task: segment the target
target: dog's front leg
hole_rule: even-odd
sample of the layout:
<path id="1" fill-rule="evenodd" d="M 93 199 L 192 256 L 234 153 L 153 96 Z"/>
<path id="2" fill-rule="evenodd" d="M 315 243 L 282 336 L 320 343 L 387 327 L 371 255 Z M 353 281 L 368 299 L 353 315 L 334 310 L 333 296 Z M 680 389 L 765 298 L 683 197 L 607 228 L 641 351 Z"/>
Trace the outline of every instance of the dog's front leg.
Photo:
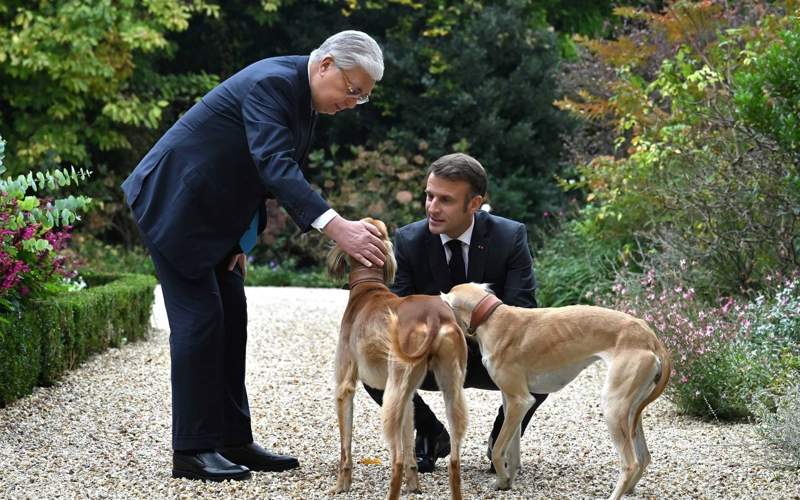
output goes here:
<path id="1" fill-rule="evenodd" d="M 525 386 L 523 395 L 515 396 L 509 395 L 503 390 L 504 422 L 493 448 L 492 461 L 496 471 L 496 477 L 495 488 L 499 490 L 511 489 L 516 473 L 513 468 L 519 468 L 519 449 L 517 444 L 517 457 L 510 456 L 514 453 L 512 442 L 519 433 L 522 420 L 526 412 L 533 403 L 533 398 L 527 391 Z"/>
<path id="2" fill-rule="evenodd" d="M 352 442 L 353 410 L 353 402 L 357 372 L 357 368 L 347 355 L 337 356 L 336 380 L 337 378 L 336 395 L 337 414 L 340 436 L 340 457 L 337 475 L 337 483 L 332 492 L 333 494 L 349 491 L 352 481 L 352 471 L 353 465 L 351 452 Z"/>

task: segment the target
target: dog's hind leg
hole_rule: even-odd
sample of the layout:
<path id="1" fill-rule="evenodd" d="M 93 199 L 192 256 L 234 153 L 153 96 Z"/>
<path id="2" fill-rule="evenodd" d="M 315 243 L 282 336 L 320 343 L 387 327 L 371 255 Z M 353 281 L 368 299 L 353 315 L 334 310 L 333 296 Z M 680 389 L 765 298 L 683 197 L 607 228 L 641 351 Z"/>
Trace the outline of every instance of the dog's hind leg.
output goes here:
<path id="1" fill-rule="evenodd" d="M 449 430 L 451 449 L 448 467 L 451 496 L 454 500 L 462 500 L 461 483 L 460 452 L 468 421 L 468 413 L 463 388 L 464 379 L 466 371 L 466 349 L 464 349 L 464 359 L 454 358 L 440 361 L 435 370 L 437 384 L 442 392 L 445 404 Z"/>
<path id="2" fill-rule="evenodd" d="M 336 379 L 336 400 L 340 439 L 340 457 L 337 475 L 337 483 L 331 493 L 337 493 L 349 491 L 352 480 L 352 469 L 353 465 L 351 452 L 352 444 L 353 410 L 353 402 L 357 372 L 357 366 L 350 358 L 349 353 L 337 352 Z"/>
<path id="3" fill-rule="evenodd" d="M 407 411 L 410 417 L 408 423 L 413 428 L 413 413 L 407 410 L 417 386 L 424 376 L 425 366 L 410 367 L 401 363 L 390 363 L 389 371 L 383 403 L 382 414 L 385 438 L 389 446 L 390 456 L 392 463 L 391 481 L 388 495 L 389 499 L 399 499 L 403 477 L 404 463 L 413 461 L 413 465 L 408 465 L 416 471 L 416 461 L 413 455 L 413 445 L 411 443 L 407 454 L 404 444 L 406 432 L 404 428 Z M 421 376 L 417 371 L 422 371 Z"/>
<path id="4" fill-rule="evenodd" d="M 643 431 L 641 414 L 636 422 L 634 442 L 635 451 L 639 464 L 639 468 L 637 473 L 634 477 L 627 493 L 633 493 L 636 485 L 651 462 L 651 456 L 648 449 Z"/>
<path id="5" fill-rule="evenodd" d="M 405 405 L 405 412 L 402 424 L 403 452 L 405 468 L 405 474 L 406 492 L 411 493 L 420 493 L 419 478 L 414 446 L 413 406 L 412 400 L 410 398 Z"/>
<path id="6" fill-rule="evenodd" d="M 656 358 L 650 353 L 632 352 L 626 355 L 618 355 L 609 366 L 604 390 L 605 412 L 606 423 L 620 458 L 620 471 L 618 481 L 609 499 L 619 499 L 633 487 L 641 476 L 645 465 L 640 459 L 649 458 L 649 453 L 639 453 L 639 449 L 646 450 L 643 433 L 638 432 L 641 437 L 641 442 L 635 437 L 640 428 L 640 422 L 633 421 L 636 417 L 635 412 L 641 403 L 654 388 L 653 382 L 657 369 Z"/>
<path id="7" fill-rule="evenodd" d="M 509 466 L 519 466 L 519 456 L 510 459 L 506 462 L 509 452 L 513 451 L 512 442 L 519 432 L 521 423 L 525 414 L 535 401 L 528 391 L 527 385 L 523 385 L 516 390 L 516 395 L 508 394 L 501 385 L 503 391 L 505 419 L 500 432 L 494 444 L 492 461 L 496 471 L 495 489 L 506 490 L 512 487 L 513 478 L 509 471 Z"/>

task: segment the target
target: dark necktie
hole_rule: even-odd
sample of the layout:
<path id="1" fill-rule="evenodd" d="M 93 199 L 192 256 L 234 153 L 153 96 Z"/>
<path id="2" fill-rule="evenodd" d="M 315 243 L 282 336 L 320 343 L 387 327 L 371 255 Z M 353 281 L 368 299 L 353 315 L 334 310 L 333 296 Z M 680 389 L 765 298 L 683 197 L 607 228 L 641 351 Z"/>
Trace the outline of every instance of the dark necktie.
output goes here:
<path id="1" fill-rule="evenodd" d="M 451 240 L 446 243 L 451 252 L 451 258 L 449 264 L 450 275 L 453 286 L 467 282 L 465 270 L 465 265 L 463 257 L 462 244 L 460 240 Z"/>

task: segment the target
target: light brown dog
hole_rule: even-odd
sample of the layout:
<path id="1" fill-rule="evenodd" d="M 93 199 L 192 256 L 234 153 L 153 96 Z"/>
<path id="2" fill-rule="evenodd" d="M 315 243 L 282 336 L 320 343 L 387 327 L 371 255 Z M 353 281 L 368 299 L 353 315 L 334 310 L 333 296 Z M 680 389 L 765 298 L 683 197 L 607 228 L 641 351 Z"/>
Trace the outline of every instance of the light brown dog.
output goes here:
<path id="1" fill-rule="evenodd" d="M 599 359 L 606 363 L 608 371 L 602 393 L 602 405 L 607 426 L 620 457 L 620 475 L 610 498 L 617 499 L 633 489 L 651 460 L 642 429 L 641 412 L 663 392 L 671 372 L 671 359 L 663 345 L 645 322 L 622 312 L 594 306 L 571 306 L 556 308 L 529 309 L 504 305 L 492 294 L 487 285 L 469 284 L 458 285 L 442 297 L 453 309 L 468 335 L 476 335 L 482 352 L 482 361 L 493 380 L 502 392 L 506 419 L 493 448 L 492 462 L 496 470 L 496 489 L 510 489 L 519 468 L 520 421 L 533 403 L 532 393 L 551 393 L 562 389 L 585 368 Z"/>
<path id="2" fill-rule="evenodd" d="M 340 432 L 341 450 L 337 481 L 333 493 L 348 491 L 352 481 L 352 459 L 351 454 L 354 389 L 359 379 L 369 386 L 384 390 L 382 416 L 385 438 L 388 442 L 392 464 L 392 471 L 388 499 L 399 499 L 404 463 L 407 489 L 413 492 L 419 491 L 418 472 L 414 450 L 413 412 L 412 397 L 429 370 L 433 371 L 444 398 L 451 439 L 449 474 L 452 499 L 461 499 L 460 448 L 467 424 L 467 412 L 463 386 L 466 369 L 467 346 L 464 336 L 451 309 L 436 296 L 416 295 L 400 298 L 385 286 L 393 281 L 396 265 L 386 227 L 380 220 L 364 219 L 378 228 L 387 249 L 387 260 L 383 269 L 368 268 L 349 257 L 336 245 L 328 254 L 328 268 L 332 275 L 343 275 L 345 259 L 349 262 L 350 296 L 342 319 L 335 366 L 337 412 Z"/>

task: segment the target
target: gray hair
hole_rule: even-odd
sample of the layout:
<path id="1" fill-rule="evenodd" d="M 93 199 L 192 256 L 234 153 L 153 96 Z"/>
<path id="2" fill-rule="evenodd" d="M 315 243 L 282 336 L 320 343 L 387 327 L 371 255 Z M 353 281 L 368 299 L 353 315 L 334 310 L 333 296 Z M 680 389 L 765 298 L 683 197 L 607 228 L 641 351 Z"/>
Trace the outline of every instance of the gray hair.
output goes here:
<path id="1" fill-rule="evenodd" d="M 357 67 L 362 68 L 376 82 L 382 79 L 384 67 L 382 50 L 375 40 L 365 33 L 353 30 L 346 30 L 333 35 L 323 42 L 318 48 L 311 52 L 310 57 L 311 62 L 317 62 L 327 56 L 333 57 L 336 65 L 342 69 L 348 70 Z"/>

